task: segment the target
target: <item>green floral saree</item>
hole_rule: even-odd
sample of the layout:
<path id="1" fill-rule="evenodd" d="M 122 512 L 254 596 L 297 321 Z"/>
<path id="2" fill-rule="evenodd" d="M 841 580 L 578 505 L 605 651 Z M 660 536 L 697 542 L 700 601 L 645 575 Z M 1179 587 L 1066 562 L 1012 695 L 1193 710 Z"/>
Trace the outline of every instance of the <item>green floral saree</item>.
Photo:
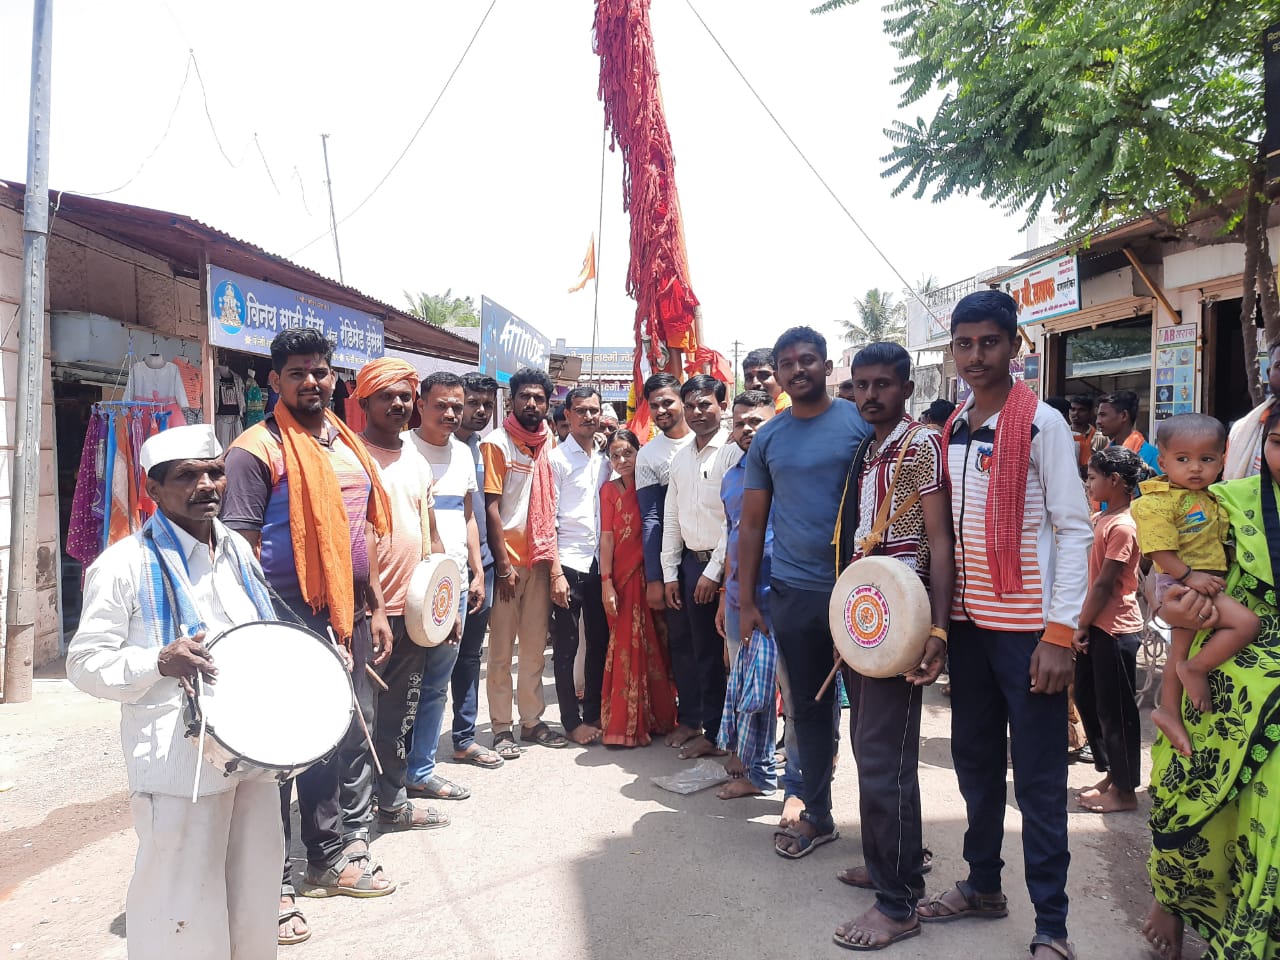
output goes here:
<path id="1" fill-rule="evenodd" d="M 1156 900 L 1199 932 L 1210 945 L 1204 956 L 1216 960 L 1280 958 L 1280 914 L 1277 897 L 1280 880 L 1280 710 L 1280 622 L 1269 543 L 1280 551 L 1280 530 L 1274 483 L 1265 475 L 1217 484 L 1212 489 L 1228 513 L 1236 546 L 1236 561 L 1227 577 L 1227 592 L 1261 617 L 1260 638 L 1209 676 L 1215 712 L 1201 715 L 1183 698 L 1183 717 L 1195 748 L 1190 759 L 1177 754 L 1162 735 L 1154 743 L 1151 787 L 1153 847 L 1149 870 Z M 1207 633 L 1196 636 L 1194 652 Z"/>

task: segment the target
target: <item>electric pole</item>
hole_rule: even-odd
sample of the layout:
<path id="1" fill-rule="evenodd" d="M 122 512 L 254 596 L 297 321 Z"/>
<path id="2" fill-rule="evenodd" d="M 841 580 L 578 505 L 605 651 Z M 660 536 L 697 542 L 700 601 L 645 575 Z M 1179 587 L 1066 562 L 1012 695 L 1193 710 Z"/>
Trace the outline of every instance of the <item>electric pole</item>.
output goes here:
<path id="1" fill-rule="evenodd" d="M 336 217 L 333 200 L 332 188 L 327 149 L 327 140 L 328 134 L 321 134 L 325 168 L 331 226 L 340 283 L 345 284 L 338 238 Z"/>
<path id="2" fill-rule="evenodd" d="M 17 335 L 18 365 L 15 450 L 13 464 L 4 682 L 4 703 L 29 702 L 32 697 L 37 598 L 36 583 L 39 492 L 39 465 L 45 318 L 45 275 L 49 226 L 48 177 L 50 132 L 52 0 L 34 0 L 27 173 L 24 200 L 22 294 Z"/>
<path id="3" fill-rule="evenodd" d="M 740 375 L 738 362 L 739 356 L 739 351 L 743 344 L 739 341 L 735 339 L 732 343 L 733 351 L 733 359 L 734 381 L 735 390 L 737 392 L 743 380 Z"/>

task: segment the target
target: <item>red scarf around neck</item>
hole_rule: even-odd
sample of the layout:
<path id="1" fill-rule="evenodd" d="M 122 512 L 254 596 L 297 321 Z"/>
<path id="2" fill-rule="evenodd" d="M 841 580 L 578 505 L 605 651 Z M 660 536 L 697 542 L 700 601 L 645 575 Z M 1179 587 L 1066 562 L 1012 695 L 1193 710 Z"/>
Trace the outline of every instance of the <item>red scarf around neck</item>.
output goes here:
<path id="1" fill-rule="evenodd" d="M 999 596 L 1021 592 L 1023 588 L 1021 546 L 1027 479 L 1029 472 L 1033 421 L 1039 400 L 1023 381 L 1015 381 L 997 420 L 992 457 L 985 523 L 988 560 L 995 592 Z M 955 420 L 965 408 L 954 411 L 943 430 L 944 450 L 950 442 Z M 970 421 L 970 434 L 977 427 Z"/>
<path id="2" fill-rule="evenodd" d="M 544 420 L 537 431 L 530 431 L 523 427 L 513 414 L 508 414 L 502 426 L 512 440 L 529 449 L 533 459 L 532 476 L 526 534 L 529 555 L 525 561 L 531 569 L 536 563 L 553 560 L 557 552 L 556 529 L 556 491 L 549 459 L 551 431 Z"/>

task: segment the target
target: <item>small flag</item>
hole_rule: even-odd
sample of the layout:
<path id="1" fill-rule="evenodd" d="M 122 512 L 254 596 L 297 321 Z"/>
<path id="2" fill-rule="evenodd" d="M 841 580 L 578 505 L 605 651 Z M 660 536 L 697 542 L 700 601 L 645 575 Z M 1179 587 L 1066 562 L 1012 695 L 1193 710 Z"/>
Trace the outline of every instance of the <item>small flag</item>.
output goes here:
<path id="1" fill-rule="evenodd" d="M 570 293 L 582 290 L 588 282 L 596 277 L 596 257 L 594 235 L 593 233 L 590 238 L 588 249 L 585 255 L 577 283 L 568 289 Z"/>

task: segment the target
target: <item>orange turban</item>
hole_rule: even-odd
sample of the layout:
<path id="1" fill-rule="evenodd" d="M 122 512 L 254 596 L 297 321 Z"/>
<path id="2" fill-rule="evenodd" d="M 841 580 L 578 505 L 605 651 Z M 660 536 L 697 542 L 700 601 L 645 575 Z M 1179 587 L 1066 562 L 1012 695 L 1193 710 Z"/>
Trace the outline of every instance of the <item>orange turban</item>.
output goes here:
<path id="1" fill-rule="evenodd" d="M 361 368 L 357 375 L 354 396 L 357 400 L 367 398 L 402 381 L 410 381 L 413 391 L 416 395 L 420 380 L 418 373 L 407 361 L 392 357 L 384 357 L 368 363 Z"/>

